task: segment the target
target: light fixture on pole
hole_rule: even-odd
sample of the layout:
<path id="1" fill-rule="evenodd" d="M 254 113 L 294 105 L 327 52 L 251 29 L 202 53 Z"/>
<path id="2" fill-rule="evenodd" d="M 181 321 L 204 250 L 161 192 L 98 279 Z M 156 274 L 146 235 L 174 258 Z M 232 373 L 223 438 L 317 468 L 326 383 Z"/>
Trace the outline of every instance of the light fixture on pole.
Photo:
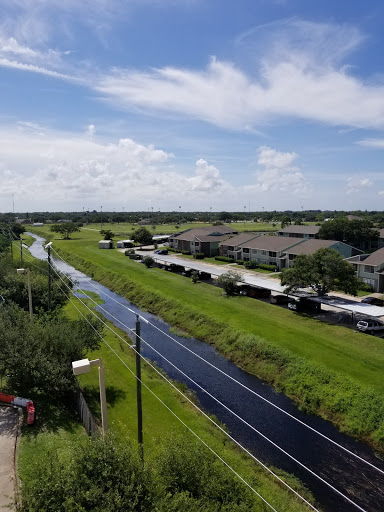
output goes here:
<path id="1" fill-rule="evenodd" d="M 52 283 L 51 264 L 51 250 L 52 242 L 48 242 L 50 243 L 46 244 L 45 249 L 47 249 L 48 253 L 48 311 L 51 311 L 51 289 Z"/>
<path id="2" fill-rule="evenodd" d="M 15 271 L 17 271 L 17 274 L 22 274 L 27 273 L 28 292 L 29 304 L 29 308 L 30 318 L 32 321 L 33 317 L 33 313 L 32 298 L 31 287 L 30 270 L 29 268 L 25 269 L 26 268 L 19 268 Z"/>
<path id="3" fill-rule="evenodd" d="M 99 377 L 100 399 L 102 422 L 102 431 L 104 435 L 108 428 L 107 411 L 106 400 L 106 396 L 104 376 L 104 371 L 102 361 L 102 357 L 98 359 L 89 361 L 89 359 L 85 359 L 72 362 L 72 366 L 73 372 L 75 376 L 90 372 L 92 366 L 98 366 Z"/>

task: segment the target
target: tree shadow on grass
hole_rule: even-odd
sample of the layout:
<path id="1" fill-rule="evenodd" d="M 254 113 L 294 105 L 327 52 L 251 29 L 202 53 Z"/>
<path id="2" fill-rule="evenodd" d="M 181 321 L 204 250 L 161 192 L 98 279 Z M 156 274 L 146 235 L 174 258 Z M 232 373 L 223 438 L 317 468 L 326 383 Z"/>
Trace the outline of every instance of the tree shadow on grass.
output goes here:
<path id="1" fill-rule="evenodd" d="M 86 386 L 82 391 L 88 405 L 91 410 L 97 412 L 98 415 L 100 411 L 100 396 L 99 387 L 91 386 Z M 106 387 L 106 398 L 108 406 L 112 407 L 117 403 L 122 400 L 124 400 L 126 396 L 126 392 L 115 386 L 111 385 Z"/>

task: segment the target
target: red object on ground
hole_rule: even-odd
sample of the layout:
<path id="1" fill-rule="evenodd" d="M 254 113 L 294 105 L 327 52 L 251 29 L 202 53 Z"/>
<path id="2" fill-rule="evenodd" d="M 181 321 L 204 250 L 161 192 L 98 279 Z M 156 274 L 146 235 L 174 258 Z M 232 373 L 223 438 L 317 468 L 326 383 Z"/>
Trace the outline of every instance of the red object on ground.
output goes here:
<path id="1" fill-rule="evenodd" d="M 15 398 L 15 397 L 16 396 L 3 393 L 0 393 L 0 401 L 7 403 L 12 403 Z"/>
<path id="2" fill-rule="evenodd" d="M 32 401 L 28 401 L 26 406 L 28 415 L 27 418 L 27 424 L 30 425 L 34 424 L 35 418 L 35 410 L 34 405 Z"/>

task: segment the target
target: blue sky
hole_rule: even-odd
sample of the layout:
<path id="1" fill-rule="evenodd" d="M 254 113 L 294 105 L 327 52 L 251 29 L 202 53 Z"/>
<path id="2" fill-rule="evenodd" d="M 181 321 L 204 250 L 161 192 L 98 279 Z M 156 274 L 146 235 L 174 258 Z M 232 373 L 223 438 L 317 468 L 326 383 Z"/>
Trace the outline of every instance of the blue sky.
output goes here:
<path id="1" fill-rule="evenodd" d="M 16 212 L 95 209 L 112 210 L 185 210 L 259 210 L 311 209 L 382 210 L 384 195 L 384 31 L 384 5 L 382 0 L 322 0 L 88 0 L 11 0 L 0 3 L 0 212 L 12 211 L 12 195 Z"/>

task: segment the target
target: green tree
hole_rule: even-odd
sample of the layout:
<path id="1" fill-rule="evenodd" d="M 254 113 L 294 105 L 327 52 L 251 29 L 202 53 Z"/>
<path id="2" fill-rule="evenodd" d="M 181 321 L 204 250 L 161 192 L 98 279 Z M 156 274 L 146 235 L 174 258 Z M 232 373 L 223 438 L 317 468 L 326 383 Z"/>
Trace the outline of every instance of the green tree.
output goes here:
<path id="1" fill-rule="evenodd" d="M 291 218 L 287 216 L 283 216 L 281 219 L 281 229 L 282 229 L 287 226 L 291 224 Z"/>
<path id="2" fill-rule="evenodd" d="M 141 245 L 148 245 L 152 244 L 152 235 L 150 231 L 146 228 L 144 226 L 140 226 L 133 234 L 133 240 Z"/>
<path id="3" fill-rule="evenodd" d="M 320 297 L 335 289 L 340 289 L 347 293 L 356 294 L 359 284 L 353 265 L 345 260 L 337 251 L 327 248 L 321 248 L 312 255 L 298 255 L 295 260 L 293 268 L 283 270 L 281 277 L 281 284 L 287 286 L 285 292 L 288 293 L 293 290 L 309 287 L 313 289 Z"/>
<path id="4" fill-rule="evenodd" d="M 227 272 L 220 275 L 217 280 L 218 285 L 222 287 L 227 295 L 235 295 L 237 288 L 237 282 L 244 282 L 243 276 L 238 272 L 231 270 Z"/>
<path id="5" fill-rule="evenodd" d="M 104 235 L 104 240 L 112 240 L 114 238 L 115 234 L 110 230 L 104 230 L 99 232 L 103 235 Z"/>
<path id="6" fill-rule="evenodd" d="M 349 220 L 346 218 L 341 217 L 323 223 L 319 230 L 318 236 L 322 239 L 342 241 L 356 247 L 364 246 L 365 243 L 378 238 L 379 232 L 375 229 L 373 224 L 371 221 L 364 219 L 359 219 Z"/>
<path id="7" fill-rule="evenodd" d="M 145 266 L 148 268 L 152 267 L 155 262 L 154 258 L 150 256 L 146 255 L 148 256 L 144 256 L 143 260 L 142 260 Z"/>
<path id="8" fill-rule="evenodd" d="M 23 396 L 29 396 L 37 392 L 53 397 L 60 398 L 66 397 L 68 392 L 76 387 L 71 365 L 72 361 L 83 359 L 88 351 L 98 348 L 100 339 L 97 333 L 101 332 L 102 324 L 92 316 L 86 320 L 70 321 L 66 317 L 58 315 L 51 317 L 43 316 L 35 318 L 32 323 L 28 314 L 16 305 L 6 303 L 5 307 L 0 307 L 0 328 L 2 344 L 0 354 L 0 368 L 7 377 L 7 384 L 12 391 Z"/>
<path id="9" fill-rule="evenodd" d="M 69 222 L 67 223 L 55 224 L 50 226 L 50 230 L 55 233 L 58 233 L 62 235 L 64 239 L 70 239 L 70 236 L 72 233 L 80 231 L 79 227 L 74 223 L 73 222 Z"/>

